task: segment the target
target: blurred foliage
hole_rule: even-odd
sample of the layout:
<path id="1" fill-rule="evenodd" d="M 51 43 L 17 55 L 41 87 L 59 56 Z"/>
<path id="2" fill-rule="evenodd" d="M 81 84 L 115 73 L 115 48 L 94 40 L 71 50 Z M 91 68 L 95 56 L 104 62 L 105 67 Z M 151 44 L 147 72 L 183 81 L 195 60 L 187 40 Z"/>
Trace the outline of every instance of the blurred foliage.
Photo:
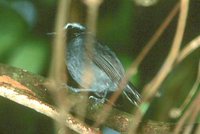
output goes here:
<path id="1" fill-rule="evenodd" d="M 29 71 L 46 76 L 49 69 L 49 65 L 51 56 L 51 51 L 52 37 L 48 36 L 46 33 L 53 32 L 57 5 L 57 0 L 17 0 L 0 0 L 0 62 L 28 70 Z M 122 62 L 127 69 L 131 63 L 141 50 L 150 38 L 172 8 L 176 1 L 172 0 L 166 0 L 158 1 L 155 5 L 148 7 L 136 6 L 133 1 L 127 0 L 105 0 L 101 6 L 99 11 L 99 15 L 97 27 L 97 33 L 98 39 L 113 49 Z M 194 83 L 196 76 L 200 51 L 198 49 L 183 62 L 174 69 L 161 87 L 160 90 L 161 97 L 155 99 L 145 118 L 150 119 L 165 121 L 170 119 L 168 115 L 169 109 L 173 106 L 179 106 L 186 96 Z M 47 121 L 46 117 L 27 109 L 0 98 L 0 127 L 0 133 L 46 133 L 53 132 L 52 122 Z M 161 66 L 171 46 L 175 31 L 177 18 L 173 21 L 153 49 L 148 55 L 139 68 L 138 74 L 134 77 L 132 79 L 139 89 L 142 89 L 145 84 L 151 80 Z M 186 31 L 183 41 L 183 45 L 187 43 L 200 34 L 200 30 L 198 29 L 200 22 L 199 10 L 200 4 L 198 1 L 192 0 L 190 3 L 190 7 L 186 30 Z M 76 21 L 84 24 L 86 19 L 86 6 L 79 0 L 73 0 L 72 2 L 69 22 Z M 47 128 L 46 131 L 41 130 L 40 128 Z"/>
<path id="2" fill-rule="evenodd" d="M 25 40 L 20 44 L 21 46 L 17 48 L 9 55 L 10 57 L 7 62 L 8 64 L 21 68 L 27 67 L 25 69 L 31 72 L 40 73 L 42 73 L 42 70 L 44 73 L 48 73 L 42 68 L 47 67 L 46 65 L 48 64 L 49 57 L 48 56 L 48 51 L 49 51 L 47 42 L 43 41 L 44 40 L 40 38 L 30 37 L 30 39 L 27 39 Z"/>

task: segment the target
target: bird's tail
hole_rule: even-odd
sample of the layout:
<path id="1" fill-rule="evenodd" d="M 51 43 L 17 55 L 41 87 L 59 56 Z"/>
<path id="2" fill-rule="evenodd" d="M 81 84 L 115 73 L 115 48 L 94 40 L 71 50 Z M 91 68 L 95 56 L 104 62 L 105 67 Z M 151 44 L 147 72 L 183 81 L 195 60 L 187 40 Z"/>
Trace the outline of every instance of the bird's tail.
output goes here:
<path id="1" fill-rule="evenodd" d="M 123 91 L 123 93 L 131 103 L 137 106 L 141 103 L 141 97 L 139 93 L 137 91 L 136 87 L 130 82 L 129 81 L 126 87 Z"/>

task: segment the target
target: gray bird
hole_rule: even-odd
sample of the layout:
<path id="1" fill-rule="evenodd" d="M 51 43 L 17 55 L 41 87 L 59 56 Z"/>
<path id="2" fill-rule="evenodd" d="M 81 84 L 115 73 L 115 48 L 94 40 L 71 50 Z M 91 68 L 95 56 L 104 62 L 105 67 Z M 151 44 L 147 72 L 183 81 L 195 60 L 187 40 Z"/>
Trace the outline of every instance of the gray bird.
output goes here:
<path id="1" fill-rule="evenodd" d="M 70 86 L 67 87 L 74 92 L 81 92 L 85 91 L 92 92 L 96 95 L 93 96 L 88 97 L 94 99 L 98 102 L 104 103 L 107 100 L 106 97 L 109 92 L 115 92 L 118 88 L 120 82 L 124 76 L 125 72 L 123 67 L 121 63 L 115 54 L 115 53 L 110 50 L 107 46 L 103 45 L 99 42 L 90 34 L 86 32 L 86 28 L 78 23 L 68 23 L 65 27 L 66 30 L 75 30 L 77 31 L 71 34 L 73 35 L 70 40 L 67 47 L 66 59 L 66 63 L 69 73 L 75 82 L 77 82 L 82 88 L 77 88 Z M 135 105 L 139 104 L 141 99 L 139 94 L 136 89 L 131 82 L 129 82 L 125 87 L 122 92 L 131 103 Z M 93 45 L 89 53 L 86 46 L 87 45 L 86 40 L 85 42 L 87 36 Z M 84 80 L 85 72 L 88 72 L 92 74 L 91 79 L 87 80 Z"/>

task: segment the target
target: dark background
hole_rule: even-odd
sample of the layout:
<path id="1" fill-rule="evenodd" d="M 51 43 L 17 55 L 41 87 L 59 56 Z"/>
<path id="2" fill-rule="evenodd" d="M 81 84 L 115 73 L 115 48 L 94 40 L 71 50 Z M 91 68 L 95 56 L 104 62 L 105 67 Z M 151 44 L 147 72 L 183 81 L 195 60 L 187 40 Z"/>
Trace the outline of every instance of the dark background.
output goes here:
<path id="1" fill-rule="evenodd" d="M 9 65 L 25 69 L 31 72 L 42 75 L 46 77 L 48 74 L 51 55 L 52 41 L 53 37 L 46 34 L 54 31 L 55 19 L 57 8 L 57 0 L 0 0 L 0 63 L 9 64 Z M 150 7 L 144 7 L 136 5 L 132 0 L 105 0 L 101 6 L 99 11 L 99 15 L 97 23 L 97 38 L 110 47 L 116 54 L 122 62 L 125 67 L 127 68 L 139 53 L 150 38 L 163 21 L 175 4 L 175 0 L 161 0 L 156 4 Z M 200 49 L 197 49 L 172 71 L 160 88 L 161 97 L 154 99 L 153 103 L 147 113 L 145 120 L 174 121 L 169 118 L 168 114 L 171 107 L 180 106 L 193 84 L 196 78 L 199 58 L 200 58 Z M 19 105 L 0 97 L 0 133 L 6 134 L 9 133 L 31 134 L 40 133 L 54 133 L 53 121 L 47 117 L 40 114 L 34 111 Z M 177 15 L 170 25 L 145 59 L 139 67 L 139 71 L 131 80 L 141 91 L 144 85 L 148 83 L 157 72 L 161 66 L 168 53 L 172 43 L 177 23 Z M 183 40 L 182 47 L 200 34 L 200 0 L 191 0 L 190 5 L 185 34 Z M 85 24 L 86 20 L 86 6 L 79 0 L 72 0 L 70 12 L 69 22 L 77 22 Z"/>

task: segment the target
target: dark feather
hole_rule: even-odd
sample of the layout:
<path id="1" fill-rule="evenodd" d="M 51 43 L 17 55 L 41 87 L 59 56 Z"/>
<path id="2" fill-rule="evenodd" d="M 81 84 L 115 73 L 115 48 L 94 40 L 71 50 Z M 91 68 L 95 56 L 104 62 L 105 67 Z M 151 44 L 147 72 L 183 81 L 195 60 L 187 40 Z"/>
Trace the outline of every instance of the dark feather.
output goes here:
<path id="1" fill-rule="evenodd" d="M 122 65 L 116 56 L 108 47 L 104 45 L 104 46 L 99 43 L 100 42 L 94 42 L 96 43 L 91 46 L 95 48 L 93 52 L 92 50 L 92 54 L 87 53 L 89 58 L 102 70 L 105 72 L 112 81 L 119 82 L 124 75 L 124 70 Z M 97 49 L 98 51 L 98 52 L 96 51 Z M 94 38 L 93 39 L 94 41 Z"/>

